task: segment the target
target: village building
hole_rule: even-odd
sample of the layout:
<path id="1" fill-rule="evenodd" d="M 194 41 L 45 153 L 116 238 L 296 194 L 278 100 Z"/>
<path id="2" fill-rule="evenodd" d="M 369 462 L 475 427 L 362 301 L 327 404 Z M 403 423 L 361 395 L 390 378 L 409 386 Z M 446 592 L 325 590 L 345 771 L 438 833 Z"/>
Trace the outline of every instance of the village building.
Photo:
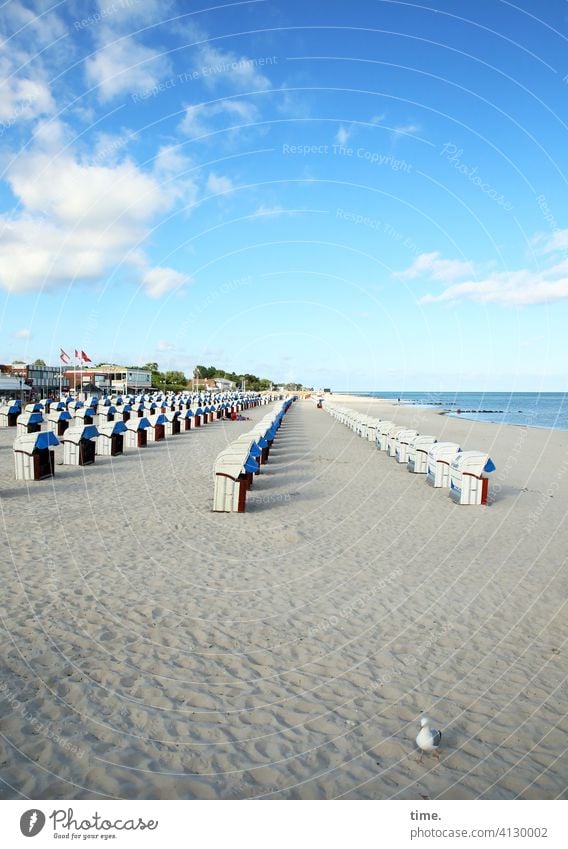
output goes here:
<path id="1" fill-rule="evenodd" d="M 82 370 L 78 369 L 67 369 L 64 373 L 64 382 L 71 387 L 83 392 L 96 392 L 100 394 L 112 394 L 132 392 L 136 393 L 145 391 L 152 388 L 152 374 L 148 369 L 119 366 L 112 364 L 104 364 L 98 367 L 84 366 Z"/>

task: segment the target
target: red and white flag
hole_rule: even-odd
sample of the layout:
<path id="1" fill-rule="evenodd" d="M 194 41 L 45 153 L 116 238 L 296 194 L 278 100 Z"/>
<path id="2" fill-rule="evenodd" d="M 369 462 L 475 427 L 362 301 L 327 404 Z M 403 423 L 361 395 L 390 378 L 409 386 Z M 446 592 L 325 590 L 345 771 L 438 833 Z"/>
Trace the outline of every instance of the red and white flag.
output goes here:
<path id="1" fill-rule="evenodd" d="M 79 360 L 80 358 L 80 353 L 76 348 L 74 352 L 75 359 Z"/>
<path id="2" fill-rule="evenodd" d="M 70 361 L 70 356 L 63 350 L 65 349 L 60 348 L 60 358 L 61 360 L 64 364 L 68 364 Z"/>
<path id="3" fill-rule="evenodd" d="M 83 362 L 92 362 L 92 361 L 87 355 L 84 351 L 81 351 L 81 358 Z"/>

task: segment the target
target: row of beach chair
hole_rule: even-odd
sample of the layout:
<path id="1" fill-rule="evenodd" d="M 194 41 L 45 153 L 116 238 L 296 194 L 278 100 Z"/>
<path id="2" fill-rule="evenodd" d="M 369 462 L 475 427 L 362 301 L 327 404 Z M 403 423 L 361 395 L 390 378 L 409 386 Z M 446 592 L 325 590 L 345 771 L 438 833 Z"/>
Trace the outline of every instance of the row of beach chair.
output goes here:
<path id="1" fill-rule="evenodd" d="M 277 403 L 269 413 L 248 432 L 242 435 L 220 452 L 214 464 L 214 487 L 213 512 L 233 512 L 244 513 L 246 509 L 246 496 L 253 484 L 254 476 L 260 474 L 261 468 L 268 460 L 270 450 L 283 419 L 296 397 Z"/>
<path id="2" fill-rule="evenodd" d="M 375 445 L 378 450 L 395 459 L 397 463 L 405 466 L 410 473 L 426 475 L 427 483 L 436 488 L 447 489 L 451 498 L 458 504 L 488 504 L 488 476 L 496 467 L 487 453 L 475 450 L 463 450 L 456 442 L 440 441 L 434 436 L 401 426 L 390 420 L 384 420 L 359 413 L 343 406 L 325 403 L 323 408 L 342 424 L 348 427 L 359 436 Z"/>

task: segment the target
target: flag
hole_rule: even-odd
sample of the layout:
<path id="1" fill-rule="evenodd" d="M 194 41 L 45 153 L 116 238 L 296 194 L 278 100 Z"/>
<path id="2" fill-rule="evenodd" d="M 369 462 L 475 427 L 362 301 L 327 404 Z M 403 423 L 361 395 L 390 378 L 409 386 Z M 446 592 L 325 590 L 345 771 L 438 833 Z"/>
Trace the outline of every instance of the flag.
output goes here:
<path id="1" fill-rule="evenodd" d="M 78 350 L 76 348 L 74 353 L 75 359 L 80 359 L 80 354 Z"/>
<path id="2" fill-rule="evenodd" d="M 92 362 L 92 360 L 88 357 L 84 351 L 81 351 L 81 357 L 82 361 L 87 362 Z"/>
<path id="3" fill-rule="evenodd" d="M 63 350 L 65 349 L 60 348 L 60 358 L 61 360 L 64 364 L 68 364 L 70 361 L 70 356 Z"/>

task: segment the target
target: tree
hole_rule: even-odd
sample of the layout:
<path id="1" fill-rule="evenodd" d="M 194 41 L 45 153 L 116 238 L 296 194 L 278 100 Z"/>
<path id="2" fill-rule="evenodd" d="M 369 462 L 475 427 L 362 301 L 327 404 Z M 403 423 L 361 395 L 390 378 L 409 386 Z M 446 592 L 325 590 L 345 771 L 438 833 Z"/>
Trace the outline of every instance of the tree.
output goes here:
<path id="1" fill-rule="evenodd" d="M 240 374 L 233 372 L 229 372 L 213 366 L 196 365 L 193 371 L 193 377 L 198 383 L 206 379 L 223 378 L 230 381 L 241 387 L 244 380 L 246 390 L 260 391 L 269 389 L 274 382 L 267 378 L 261 378 L 250 373 Z"/>
<path id="2" fill-rule="evenodd" d="M 43 359 L 39 358 L 33 362 L 33 365 L 40 366 L 46 366 L 46 362 Z"/>
<path id="3" fill-rule="evenodd" d="M 151 372 L 158 372 L 159 370 L 159 366 L 157 362 L 147 362 L 142 368 Z"/>
<path id="4" fill-rule="evenodd" d="M 187 379 L 183 372 L 179 371 L 168 371 L 164 372 L 156 371 L 152 371 L 152 387 L 164 391 L 179 391 L 187 387 Z"/>
<path id="5" fill-rule="evenodd" d="M 187 383 L 187 379 L 184 373 L 180 371 L 165 371 L 163 376 L 168 386 L 173 385 L 178 385 L 183 388 Z"/>
<path id="6" fill-rule="evenodd" d="M 217 370 L 215 366 L 211 366 L 207 367 L 203 365 L 197 365 L 194 369 L 194 377 L 197 379 L 206 379 L 215 377 L 217 373 Z"/>

